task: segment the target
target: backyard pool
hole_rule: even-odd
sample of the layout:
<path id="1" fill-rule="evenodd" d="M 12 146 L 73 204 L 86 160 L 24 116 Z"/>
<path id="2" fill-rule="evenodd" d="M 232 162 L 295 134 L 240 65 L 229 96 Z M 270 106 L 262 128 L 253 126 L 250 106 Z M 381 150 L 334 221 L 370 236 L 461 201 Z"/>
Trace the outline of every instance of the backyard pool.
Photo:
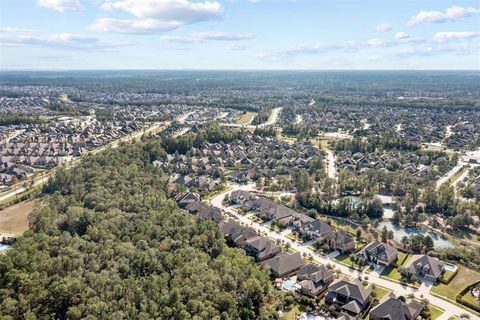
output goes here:
<path id="1" fill-rule="evenodd" d="M 454 265 L 449 263 L 445 263 L 445 270 L 453 272 L 456 272 L 454 271 L 458 268 Z"/>
<path id="2" fill-rule="evenodd" d="M 289 291 L 293 291 L 293 281 L 289 279 L 288 279 L 284 281 L 283 280 L 282 287 L 282 288 Z"/>
<path id="3" fill-rule="evenodd" d="M 400 243 L 403 237 L 417 234 L 430 235 L 433 240 L 435 248 L 444 248 L 455 247 L 452 243 L 435 232 L 422 227 L 403 227 L 395 225 L 390 222 L 381 222 L 378 228 L 381 229 L 386 226 L 388 230 L 392 230 L 394 233 L 394 240 Z"/>
<path id="4" fill-rule="evenodd" d="M 305 319 L 308 320 L 325 320 L 325 317 L 319 315 L 307 314 L 306 313 Z"/>
<path id="5" fill-rule="evenodd" d="M 10 246 L 9 245 L 1 244 L 0 245 L 0 251 L 8 249 Z"/>

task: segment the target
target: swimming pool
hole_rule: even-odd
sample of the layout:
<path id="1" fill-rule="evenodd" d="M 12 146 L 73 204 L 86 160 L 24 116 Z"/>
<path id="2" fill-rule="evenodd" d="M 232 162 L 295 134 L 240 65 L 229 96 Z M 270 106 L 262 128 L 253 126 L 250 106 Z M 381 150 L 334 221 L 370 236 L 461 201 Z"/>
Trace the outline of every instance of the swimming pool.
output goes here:
<path id="1" fill-rule="evenodd" d="M 288 279 L 284 281 L 283 280 L 282 287 L 282 288 L 286 290 L 291 291 L 293 290 L 293 281 L 289 279 Z"/>
<path id="2" fill-rule="evenodd" d="M 452 272 L 456 272 L 454 271 L 458 268 L 454 265 L 449 263 L 445 263 L 445 270 L 451 271 Z"/>
<path id="3" fill-rule="evenodd" d="M 8 249 L 10 246 L 9 245 L 1 244 L 0 245 L 0 251 Z"/>

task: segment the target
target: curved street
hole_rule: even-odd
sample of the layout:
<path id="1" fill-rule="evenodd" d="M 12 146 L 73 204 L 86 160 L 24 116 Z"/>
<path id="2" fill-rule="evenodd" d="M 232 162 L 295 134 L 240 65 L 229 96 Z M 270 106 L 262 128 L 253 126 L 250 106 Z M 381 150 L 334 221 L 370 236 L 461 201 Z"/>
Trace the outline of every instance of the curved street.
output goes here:
<path id="1" fill-rule="evenodd" d="M 215 207 L 219 208 L 228 213 L 236 220 L 255 229 L 258 232 L 265 234 L 272 239 L 284 241 L 286 243 L 290 243 L 291 247 L 301 253 L 312 256 L 314 261 L 318 262 L 325 265 L 330 264 L 332 265 L 343 274 L 355 278 L 368 276 L 368 282 L 387 288 L 399 295 L 405 295 L 414 294 L 416 298 L 426 298 L 431 304 L 442 308 L 445 312 L 436 320 L 446 320 L 454 316 L 458 316 L 462 314 L 469 314 L 471 318 L 475 320 L 476 316 L 453 303 L 437 297 L 429 292 L 431 285 L 422 284 L 419 288 L 414 288 L 379 277 L 382 270 L 375 270 L 368 274 L 350 268 L 329 257 L 318 254 L 308 248 L 311 243 L 306 243 L 300 244 L 287 238 L 285 234 L 273 231 L 264 225 L 250 220 L 246 215 L 242 215 L 230 207 L 223 206 L 223 201 L 226 196 L 237 190 L 253 191 L 256 187 L 252 184 L 244 185 L 230 184 L 229 189 L 217 195 L 211 199 L 211 205 Z"/>

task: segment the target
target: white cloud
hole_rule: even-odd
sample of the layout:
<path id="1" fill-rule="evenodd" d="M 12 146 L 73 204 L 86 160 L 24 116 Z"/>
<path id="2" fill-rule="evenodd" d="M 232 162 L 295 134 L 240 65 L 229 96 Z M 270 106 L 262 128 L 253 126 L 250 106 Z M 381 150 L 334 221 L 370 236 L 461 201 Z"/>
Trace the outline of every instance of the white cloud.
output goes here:
<path id="1" fill-rule="evenodd" d="M 389 31 L 393 29 L 393 27 L 390 23 L 384 22 L 385 23 L 381 23 L 375 26 L 373 30 L 377 32 L 385 32 Z"/>
<path id="2" fill-rule="evenodd" d="M 200 43 L 206 41 L 234 41 L 245 40 L 253 38 L 255 36 L 252 34 L 241 34 L 237 33 L 217 32 L 198 32 L 196 33 L 192 33 L 187 36 L 169 36 L 171 35 L 162 36 L 161 39 L 165 41 L 179 43 Z"/>
<path id="3" fill-rule="evenodd" d="M 420 24 L 435 23 L 442 23 L 454 21 L 480 13 L 480 9 L 478 8 L 468 7 L 455 6 L 448 8 L 445 12 L 435 11 L 421 11 L 410 19 L 406 25 L 412 27 Z"/>
<path id="4" fill-rule="evenodd" d="M 454 40 L 459 40 L 470 39 L 478 37 L 480 37 L 480 32 L 436 32 L 433 37 L 433 41 L 443 43 L 441 42 L 446 42 Z"/>
<path id="5" fill-rule="evenodd" d="M 76 11 L 83 10 L 83 7 L 81 5 L 79 0 L 37 0 L 37 4 L 38 6 L 56 10 L 57 11 L 61 12 L 68 11 Z"/>
<path id="6" fill-rule="evenodd" d="M 89 28 L 94 31 L 110 32 L 119 33 L 131 34 L 146 33 L 151 33 L 169 31 L 176 29 L 182 25 L 182 24 L 176 21 L 161 21 L 153 19 L 143 19 L 141 20 L 127 19 L 101 18 L 94 22 Z"/>
<path id="7" fill-rule="evenodd" d="M 248 49 L 249 47 L 248 45 L 240 44 L 231 44 L 227 46 L 228 51 L 229 50 L 242 51 Z"/>
<path id="8" fill-rule="evenodd" d="M 29 32 L 24 29 L 9 28 L 10 32 L 3 32 L 0 35 L 0 42 L 2 45 L 27 46 L 32 46 L 71 50 L 91 50 L 110 49 L 116 47 L 128 45 L 126 43 L 115 42 L 109 41 L 103 41 L 97 38 L 82 35 L 78 35 L 67 33 L 53 34 L 35 30 L 33 32 Z"/>
<path id="9" fill-rule="evenodd" d="M 150 33 L 161 32 L 175 29 L 181 26 L 220 18 L 223 13 L 223 9 L 220 3 L 216 1 L 193 2 L 188 0 L 119 0 L 105 2 L 102 6 L 103 10 L 111 11 L 118 10 L 126 12 L 134 16 L 137 19 L 127 19 L 103 18 L 96 21 L 91 27 L 92 30 L 122 33 Z"/>
<path id="10" fill-rule="evenodd" d="M 390 46 L 391 44 L 391 42 L 386 40 L 375 38 L 374 38 L 367 41 L 366 42 L 367 45 L 373 47 L 381 47 Z"/>
<path id="11" fill-rule="evenodd" d="M 404 32 L 397 32 L 395 35 L 395 37 L 397 40 L 408 39 L 409 37 L 409 35 Z"/>

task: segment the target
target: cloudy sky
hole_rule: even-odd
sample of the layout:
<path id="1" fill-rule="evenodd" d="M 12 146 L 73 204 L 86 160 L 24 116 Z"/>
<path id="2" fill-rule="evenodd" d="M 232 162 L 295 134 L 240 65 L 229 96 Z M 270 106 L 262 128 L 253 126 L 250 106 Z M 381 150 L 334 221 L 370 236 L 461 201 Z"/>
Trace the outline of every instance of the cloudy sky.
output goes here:
<path id="1" fill-rule="evenodd" d="M 480 1 L 408 0 L 179 0 L 0 0 L 0 69 L 480 69 Z"/>

